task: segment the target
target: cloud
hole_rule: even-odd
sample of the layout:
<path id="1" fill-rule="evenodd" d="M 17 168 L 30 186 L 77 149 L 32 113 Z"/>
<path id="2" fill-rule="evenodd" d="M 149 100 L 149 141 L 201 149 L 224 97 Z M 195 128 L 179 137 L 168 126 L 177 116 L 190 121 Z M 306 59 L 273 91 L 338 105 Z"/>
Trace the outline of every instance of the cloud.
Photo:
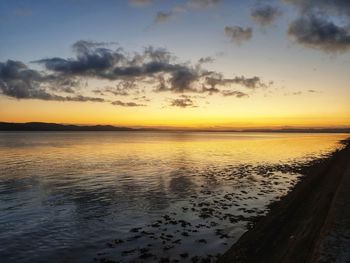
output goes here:
<path id="1" fill-rule="evenodd" d="M 173 17 L 174 16 L 174 12 L 172 11 L 165 12 L 161 11 L 157 13 L 155 19 L 155 23 L 163 23 L 167 21 Z"/>
<path id="2" fill-rule="evenodd" d="M 89 42 L 79 42 L 79 45 L 75 44 L 73 46 L 76 53 L 76 58 L 65 59 L 56 57 L 38 60 L 33 62 L 43 65 L 49 71 L 68 76 L 78 76 L 93 77 L 112 80 L 134 78 L 140 77 L 140 78 L 162 72 L 175 72 L 186 67 L 180 64 L 176 64 L 169 62 L 172 58 L 171 54 L 164 49 L 161 48 L 157 49 L 150 47 L 146 48 L 141 54 L 135 53 L 131 55 L 127 55 L 122 48 L 111 50 L 103 47 L 103 48 Z"/>
<path id="3" fill-rule="evenodd" d="M 338 15 L 350 17 L 350 1 L 346 0 L 284 0 L 285 2 L 293 5 L 297 7 L 300 13 L 305 14 L 311 14 L 322 13 L 330 15 Z"/>
<path id="4" fill-rule="evenodd" d="M 147 105 L 141 104 L 140 104 L 133 102 L 125 102 L 118 100 L 117 101 L 113 101 L 111 104 L 116 106 L 129 107 L 138 107 L 145 106 Z"/>
<path id="5" fill-rule="evenodd" d="M 134 97 L 133 100 L 140 101 L 150 102 L 151 100 L 145 96 L 141 96 L 139 97 Z"/>
<path id="6" fill-rule="evenodd" d="M 284 96 L 295 95 L 293 96 L 306 95 L 312 93 L 312 94 L 319 93 L 321 92 L 313 89 L 309 89 L 309 90 L 302 91 L 298 91 L 288 92 L 284 93 Z"/>
<path id="7" fill-rule="evenodd" d="M 192 107 L 197 107 L 194 102 L 190 97 L 179 97 L 181 98 L 174 99 L 170 102 L 170 106 L 184 108 Z"/>
<path id="8" fill-rule="evenodd" d="M 210 95 L 217 93 L 220 93 L 220 89 L 219 89 L 215 87 L 208 87 L 210 88 L 203 86 L 201 92 L 202 93 L 208 93 Z"/>
<path id="9" fill-rule="evenodd" d="M 251 77 L 239 76 L 232 78 L 225 78 L 221 73 L 205 69 L 201 64 L 213 61 L 210 57 L 204 57 L 194 64 L 178 62 L 177 58 L 164 48 L 147 47 L 141 52 L 126 52 L 120 46 L 114 49 L 106 48 L 113 43 L 82 41 L 78 41 L 73 46 L 74 57 L 68 58 L 57 57 L 41 59 L 33 62 L 43 66 L 44 70 L 33 70 L 20 61 L 14 61 L 0 62 L 0 90 L 3 95 L 19 99 L 35 99 L 65 101 L 75 101 L 110 102 L 110 96 L 141 96 L 147 88 L 151 92 L 163 92 L 183 94 L 187 93 L 212 95 L 217 94 L 224 96 L 234 96 L 239 97 L 239 93 L 222 92 L 222 88 L 227 88 L 232 85 L 237 85 L 249 90 L 269 87 L 271 83 L 266 83 L 256 76 Z M 94 81 L 99 80 L 112 83 L 90 91 L 87 81 Z M 114 105 L 142 106 L 125 103 L 120 103 L 116 101 Z M 101 97 L 86 96 L 91 92 Z"/>
<path id="10" fill-rule="evenodd" d="M 187 5 L 176 5 L 178 6 L 174 6 L 168 11 L 161 11 L 157 12 L 155 17 L 154 22 L 157 24 L 166 22 L 171 19 L 177 15 L 185 12 L 189 10 L 188 9 L 186 6 Z"/>
<path id="11" fill-rule="evenodd" d="M 184 92 L 192 89 L 191 86 L 200 76 L 199 69 L 183 64 L 171 63 L 172 57 L 170 53 L 163 49 L 156 49 L 152 47 L 146 48 L 142 54 L 135 54 L 128 58 L 120 48 L 115 51 L 103 48 L 89 42 L 80 42 L 74 45 L 74 49 L 77 54 L 76 59 L 49 58 L 36 61 L 34 62 L 44 65 L 47 70 L 70 77 L 75 76 L 82 76 L 93 77 L 112 80 L 134 80 L 154 76 L 158 74 L 169 74 L 169 80 L 170 86 L 161 90 L 168 90 L 176 92 Z"/>
<path id="12" fill-rule="evenodd" d="M 250 40 L 252 37 L 252 28 L 249 27 L 245 28 L 238 26 L 226 26 L 224 29 L 224 31 L 227 37 L 233 42 L 240 44 L 243 42 Z"/>
<path id="13" fill-rule="evenodd" d="M 35 61 L 34 62 L 45 66 L 47 70 L 53 71 L 69 75 L 87 75 L 94 76 L 98 72 L 102 72 L 109 69 L 114 65 L 122 62 L 126 60 L 125 55 L 119 50 L 113 52 L 109 49 L 105 48 L 106 43 L 98 42 L 82 41 L 78 41 L 73 45 L 73 49 L 76 54 L 76 59 L 64 59 L 55 57 L 47 59 L 43 59 Z"/>
<path id="14" fill-rule="evenodd" d="M 272 24 L 281 14 L 281 12 L 279 9 L 279 8 L 269 5 L 260 5 L 256 7 L 251 11 L 251 16 L 253 20 L 261 26 L 268 26 Z"/>
<path id="15" fill-rule="evenodd" d="M 260 78 L 256 76 L 248 78 L 243 76 L 241 76 L 233 78 L 223 78 L 220 74 L 218 75 L 210 76 L 206 78 L 206 83 L 212 87 L 210 88 L 216 88 L 217 85 L 221 86 L 225 86 L 233 84 L 237 84 L 245 87 L 249 89 L 266 88 L 273 84 L 271 83 L 272 82 L 268 83 L 263 82 Z"/>
<path id="16" fill-rule="evenodd" d="M 82 84 L 82 80 L 78 78 L 67 78 L 64 76 L 54 75 L 44 76 L 41 72 L 42 78 L 41 82 L 46 84 L 46 88 L 51 90 L 52 91 L 68 93 L 75 93 L 76 90 L 81 88 Z"/>
<path id="17" fill-rule="evenodd" d="M 163 11 L 157 12 L 154 21 L 157 24 L 166 22 L 177 15 L 195 9 L 207 9 L 212 8 L 216 6 L 222 2 L 222 0 L 187 0 L 184 4 L 178 5 L 173 6 L 169 11 Z"/>
<path id="18" fill-rule="evenodd" d="M 236 77 L 233 79 L 232 79 L 234 83 L 239 84 L 246 87 L 246 88 L 253 89 L 262 88 L 266 88 L 272 84 L 271 82 L 267 84 L 263 82 L 262 82 L 260 78 L 256 76 L 249 78 L 243 77 L 245 76 L 239 76 L 241 77 Z"/>
<path id="19" fill-rule="evenodd" d="M 327 52 L 344 52 L 350 49 L 350 32 L 349 28 L 345 28 L 337 25 L 331 21 L 327 20 L 322 17 L 317 17 L 313 15 L 302 17 L 293 22 L 289 25 L 288 34 L 294 38 L 296 42 L 305 46 L 321 50 Z"/>
<path id="20" fill-rule="evenodd" d="M 130 91 L 138 89 L 134 81 L 121 81 L 114 87 L 112 87 L 108 86 L 101 90 L 97 90 L 94 92 L 99 93 L 99 92 L 106 93 L 110 93 L 116 96 L 126 96 L 130 95 Z"/>
<path id="21" fill-rule="evenodd" d="M 246 93 L 239 91 L 223 90 L 222 92 L 223 96 L 233 96 L 237 98 L 249 97 L 250 96 Z"/>
<path id="22" fill-rule="evenodd" d="M 175 92 L 182 93 L 186 91 L 189 91 L 194 90 L 192 86 L 193 83 L 198 80 L 200 76 L 198 72 L 196 70 L 185 67 L 181 67 L 176 70 L 173 73 L 170 79 L 171 87 L 170 89 Z"/>
<path id="23" fill-rule="evenodd" d="M 97 97 L 92 97 L 80 95 L 75 95 L 77 96 L 71 96 L 63 97 L 63 101 L 67 101 L 82 102 L 105 102 L 105 99 Z"/>
<path id="24" fill-rule="evenodd" d="M 198 60 L 199 65 L 200 64 L 210 63 L 214 62 L 214 58 L 213 58 L 209 56 L 201 58 Z"/>
<path id="25" fill-rule="evenodd" d="M 25 64 L 19 61 L 8 60 L 8 61 L 4 63 L 0 62 L 0 88 L 2 93 L 8 96 L 13 97 L 18 99 L 27 98 L 38 98 L 42 99 L 47 100 L 53 99 L 53 96 L 40 87 L 39 84 L 42 79 L 42 75 L 37 71 L 29 69 Z"/>
<path id="26" fill-rule="evenodd" d="M 9 97 L 12 97 L 18 99 L 38 99 L 42 100 L 63 101 L 68 101 L 85 102 L 89 101 L 94 102 L 104 102 L 104 99 L 100 98 L 84 96 L 80 95 L 68 96 L 63 96 L 54 94 L 47 91 L 42 85 L 44 83 L 48 80 L 53 80 L 43 75 L 38 71 L 29 69 L 25 64 L 19 61 L 8 60 L 6 63 L 0 62 L 0 89 L 1 93 Z M 71 93 L 71 90 L 68 92 Z"/>
<path id="27" fill-rule="evenodd" d="M 285 2 L 295 6 L 299 12 L 299 17 L 289 25 L 288 34 L 294 38 L 296 42 L 307 47 L 320 50 L 329 53 L 336 53 L 348 51 L 350 46 L 350 1 L 346 0 L 284 0 Z"/>

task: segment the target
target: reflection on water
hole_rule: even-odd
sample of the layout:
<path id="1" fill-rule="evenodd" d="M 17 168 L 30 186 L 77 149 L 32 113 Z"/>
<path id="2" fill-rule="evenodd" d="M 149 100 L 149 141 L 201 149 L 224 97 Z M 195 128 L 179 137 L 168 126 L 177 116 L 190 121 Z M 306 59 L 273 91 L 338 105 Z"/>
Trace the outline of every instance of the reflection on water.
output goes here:
<path id="1" fill-rule="evenodd" d="M 244 232 L 251 217 L 263 214 L 268 203 L 286 193 L 295 183 L 300 175 L 281 165 L 302 163 L 321 157 L 339 147 L 338 141 L 348 136 L 344 135 L 316 134 L 217 133 L 85 132 L 33 132 L 29 133 L 0 133 L 0 262 L 90 262 L 94 260 L 112 259 L 124 262 L 157 262 L 171 258 L 191 262 L 192 258 L 198 256 L 213 262 L 217 253 L 223 253 Z"/>

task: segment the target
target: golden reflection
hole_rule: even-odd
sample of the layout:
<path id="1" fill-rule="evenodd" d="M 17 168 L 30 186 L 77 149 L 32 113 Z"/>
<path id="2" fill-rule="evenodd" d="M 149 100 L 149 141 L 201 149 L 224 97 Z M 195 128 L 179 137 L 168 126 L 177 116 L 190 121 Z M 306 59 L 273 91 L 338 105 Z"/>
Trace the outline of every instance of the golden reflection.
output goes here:
<path id="1" fill-rule="evenodd" d="M 63 163 L 67 159 L 87 164 L 97 162 L 100 158 L 104 163 L 117 162 L 131 165 L 127 160 L 133 160 L 139 164 L 150 165 L 155 162 L 166 165 L 167 162 L 176 162 L 180 152 L 182 157 L 181 163 L 189 162 L 198 165 L 213 165 L 217 166 L 244 163 L 276 163 L 305 158 L 312 156 L 313 158 L 329 152 L 340 146 L 338 142 L 349 135 L 343 134 L 294 134 L 272 133 L 203 133 L 181 132 L 105 132 L 95 133 L 91 132 L 67 133 L 25 133 L 18 142 L 22 147 L 0 147 L 0 156 L 31 156 L 43 162 L 53 159 L 61 158 Z M 35 148 L 35 154 L 32 153 Z"/>

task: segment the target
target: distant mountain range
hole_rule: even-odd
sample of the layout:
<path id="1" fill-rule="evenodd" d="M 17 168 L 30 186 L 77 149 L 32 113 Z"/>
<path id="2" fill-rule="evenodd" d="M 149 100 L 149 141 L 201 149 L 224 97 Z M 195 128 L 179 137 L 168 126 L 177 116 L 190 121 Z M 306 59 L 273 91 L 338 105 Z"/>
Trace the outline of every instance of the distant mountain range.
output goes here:
<path id="1" fill-rule="evenodd" d="M 206 132 L 272 132 L 295 133 L 350 133 L 350 128 L 292 128 L 270 129 L 265 128 L 261 129 L 224 129 L 220 130 L 200 129 L 185 130 L 177 129 L 167 129 L 145 128 L 135 128 L 123 127 L 108 125 L 94 125 L 90 126 L 84 125 L 68 125 L 52 123 L 35 122 L 21 123 L 16 123 L 0 122 L 0 131 L 183 131 Z"/>
<path id="2" fill-rule="evenodd" d="M 132 131 L 135 129 L 124 127 L 119 127 L 108 125 L 81 126 L 79 125 L 67 125 L 52 123 L 33 122 L 25 123 L 14 123 L 0 122 L 0 130 L 3 131 Z"/>

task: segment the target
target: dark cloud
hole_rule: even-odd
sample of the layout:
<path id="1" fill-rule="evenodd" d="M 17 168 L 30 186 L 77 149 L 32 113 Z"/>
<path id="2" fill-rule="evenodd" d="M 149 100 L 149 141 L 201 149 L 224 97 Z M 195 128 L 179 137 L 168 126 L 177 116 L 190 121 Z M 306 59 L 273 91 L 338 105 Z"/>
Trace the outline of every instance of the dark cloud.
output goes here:
<path id="1" fill-rule="evenodd" d="M 284 0 L 284 1 L 297 7 L 299 13 L 299 17 L 289 25 L 288 34 L 295 38 L 296 42 L 307 47 L 318 49 L 325 52 L 331 53 L 344 52 L 349 50 L 350 44 L 350 1 L 346 0 Z"/>
<path id="2" fill-rule="evenodd" d="M 327 20 L 322 17 L 317 17 L 313 15 L 302 17 L 289 24 L 288 34 L 293 37 L 298 43 L 308 47 L 321 50 L 327 52 L 344 52 L 350 49 L 350 32 L 349 28 L 345 28 L 337 25 L 331 21 Z"/>
<path id="3" fill-rule="evenodd" d="M 225 86 L 233 84 L 235 84 L 243 86 L 249 89 L 265 88 L 269 87 L 272 83 L 267 83 L 263 82 L 260 78 L 256 76 L 249 78 L 247 78 L 243 76 L 232 78 L 223 78 L 222 75 L 215 75 L 206 78 L 206 83 L 212 87 L 210 88 L 216 88 L 216 86 Z"/>
<path id="4" fill-rule="evenodd" d="M 224 96 L 233 96 L 239 98 L 245 97 L 249 97 L 250 96 L 246 93 L 239 91 L 224 90 L 221 92 L 223 95 Z"/>
<path id="5" fill-rule="evenodd" d="M 209 95 L 218 94 L 228 96 L 229 92 L 221 93 L 221 88 L 234 84 L 251 90 L 268 87 L 270 83 L 265 83 L 258 77 L 246 77 L 224 78 L 221 73 L 204 69 L 201 64 L 212 61 L 211 57 L 203 57 L 197 64 L 185 63 L 179 63 L 175 57 L 165 49 L 161 48 L 147 47 L 140 53 L 127 53 L 122 48 L 110 49 L 106 47 L 114 43 L 79 41 L 72 46 L 76 57 L 68 58 L 62 58 L 58 57 L 42 59 L 34 62 L 44 66 L 44 71 L 31 70 L 22 62 L 10 60 L 4 63 L 0 63 L 0 86 L 2 94 L 19 99 L 24 98 L 33 98 L 45 100 L 110 102 L 103 98 L 83 96 L 88 90 L 88 80 L 97 79 L 111 82 L 113 85 L 93 90 L 92 92 L 103 97 L 112 95 L 119 96 L 140 96 L 148 86 L 153 92 L 192 93 L 200 93 Z M 124 106 L 140 106 L 117 101 L 115 105 Z M 237 97 L 239 94 L 231 93 Z"/>
<path id="6" fill-rule="evenodd" d="M 128 96 L 129 94 L 129 92 L 127 90 L 120 87 L 106 87 L 102 92 L 103 94 L 108 93 L 110 93 L 116 96 Z"/>
<path id="7" fill-rule="evenodd" d="M 281 14 L 281 12 L 278 7 L 273 6 L 269 5 L 259 5 L 252 9 L 251 15 L 252 19 L 260 25 L 263 26 L 268 26 L 272 24 Z"/>
<path id="8" fill-rule="evenodd" d="M 101 91 L 103 93 L 108 93 L 112 94 L 116 96 L 128 96 L 132 90 L 136 90 L 137 88 L 137 87 L 134 81 L 121 81 L 114 87 L 109 87 L 111 86 L 106 87 L 103 89 Z M 99 91 L 100 91 L 100 90 L 96 90 Z"/>
<path id="9" fill-rule="evenodd" d="M 238 77 L 234 77 L 236 78 L 232 79 L 233 83 L 235 83 L 247 87 L 245 88 L 253 89 L 262 88 L 266 88 L 270 85 L 273 83 L 271 83 L 267 84 L 263 82 L 262 82 L 260 78 L 256 76 L 249 78 L 243 77 L 245 76 L 242 76 Z"/>
<path id="10" fill-rule="evenodd" d="M 64 97 L 63 101 L 67 101 L 82 102 L 106 102 L 106 100 L 102 98 L 96 97 L 92 97 L 80 95 L 75 95 L 77 96 L 70 96 Z"/>
<path id="11" fill-rule="evenodd" d="M 29 69 L 25 64 L 19 61 L 8 60 L 8 61 L 4 63 L 0 62 L 0 86 L 1 92 L 5 95 L 19 99 L 32 98 L 38 98 L 42 99 L 47 100 L 53 99 L 52 95 L 48 93 L 42 88 L 38 85 L 42 79 L 42 75 L 37 71 Z"/>
<path id="12" fill-rule="evenodd" d="M 162 72 L 173 72 L 184 66 L 170 63 L 171 57 L 170 53 L 163 49 L 156 49 L 152 47 L 146 48 L 142 54 L 135 53 L 131 55 L 128 55 L 120 48 L 113 50 L 98 46 L 94 43 L 78 41 L 79 44 L 74 44 L 73 46 L 76 53 L 76 58 L 65 59 L 61 58 L 52 58 L 42 59 L 34 62 L 45 66 L 46 69 L 50 71 L 68 76 L 83 76 L 114 80 L 141 77 L 139 78 Z"/>
<path id="13" fill-rule="evenodd" d="M 133 100 L 138 101 L 143 101 L 147 102 L 152 101 L 150 99 L 145 96 L 139 96 L 141 97 L 137 97 L 133 98 Z"/>
<path id="14" fill-rule="evenodd" d="M 165 49 L 163 48 L 155 48 L 151 46 L 147 47 L 146 47 L 144 51 L 144 56 L 142 57 L 149 57 L 152 61 L 159 62 L 168 63 L 171 61 L 172 57 L 171 53 Z"/>
<path id="15" fill-rule="evenodd" d="M 252 32 L 253 34 L 252 28 L 249 27 L 245 28 L 238 26 L 226 26 L 224 29 L 224 31 L 227 37 L 233 42 L 240 44 L 243 42 L 250 40 L 252 37 Z"/>
<path id="16" fill-rule="evenodd" d="M 174 71 L 170 79 L 171 86 L 170 89 L 171 90 L 178 93 L 182 93 L 188 91 L 194 91 L 193 85 L 200 77 L 199 73 L 195 70 L 185 67 L 179 67 L 178 69 Z"/>
<path id="17" fill-rule="evenodd" d="M 64 59 L 55 57 L 55 58 L 42 59 L 34 62 L 44 65 L 48 70 L 69 75 L 77 75 L 96 76 L 98 73 L 103 74 L 107 74 L 112 67 L 117 64 L 121 64 L 127 59 L 120 49 L 114 52 L 104 47 L 107 44 L 85 41 L 78 41 L 73 45 L 73 49 L 76 54 L 76 59 Z"/>
<path id="18" fill-rule="evenodd" d="M 145 106 L 147 105 L 141 104 L 140 104 L 133 102 L 125 102 L 118 100 L 117 101 L 113 101 L 111 104 L 116 106 L 129 107 L 138 107 Z"/>
<path id="19" fill-rule="evenodd" d="M 213 58 L 209 56 L 201 58 L 198 60 L 199 65 L 200 64 L 210 63 L 214 62 L 214 58 Z"/>
<path id="20" fill-rule="evenodd" d="M 168 91 L 168 86 L 164 77 L 162 76 L 158 76 L 157 80 L 156 78 L 157 86 L 154 91 L 157 92 L 163 92 Z"/>
<path id="21" fill-rule="evenodd" d="M 103 47 L 107 47 L 112 45 L 116 45 L 119 43 L 115 42 L 100 42 L 83 40 L 79 40 L 72 45 L 73 50 L 79 55 L 79 54 L 83 54 L 87 53 L 90 49 L 94 48 Z"/>
<path id="22" fill-rule="evenodd" d="M 170 102 L 170 106 L 184 108 L 192 107 L 197 107 L 194 102 L 190 97 L 179 97 L 181 98 L 174 99 Z"/>
<path id="23" fill-rule="evenodd" d="M 217 93 L 221 92 L 219 91 L 221 90 L 215 87 L 208 87 L 210 88 L 203 86 L 201 91 L 203 92 L 201 93 L 208 93 L 210 95 Z"/>
<path id="24" fill-rule="evenodd" d="M 8 61 L 4 63 L 0 62 L 0 74 L 1 80 L 6 81 L 14 81 L 16 80 L 24 82 L 29 85 L 33 82 L 36 81 L 40 80 L 42 77 L 40 73 L 38 71 L 29 69 L 25 64 L 19 61 L 8 60 Z"/>
<path id="25" fill-rule="evenodd" d="M 175 5 L 177 6 L 173 6 L 170 10 L 157 12 L 155 17 L 154 22 L 157 24 L 165 22 L 176 16 L 176 15 L 184 13 L 188 11 L 188 7 L 185 5 Z"/>
<path id="26" fill-rule="evenodd" d="M 44 83 L 49 80 L 50 81 L 53 79 L 48 78 L 41 73 L 37 71 L 29 69 L 23 62 L 9 60 L 4 63 L 0 62 L 0 89 L 1 93 L 7 96 L 12 97 L 18 99 L 38 99 L 43 100 L 66 101 L 87 102 L 85 101 L 98 102 L 104 102 L 104 99 L 100 98 L 90 97 L 80 95 L 68 96 L 64 96 L 53 94 L 47 91 L 42 85 Z M 68 85 L 66 88 L 68 93 L 73 93 L 71 89 L 70 91 Z"/>
<path id="27" fill-rule="evenodd" d="M 162 74 L 168 74 L 168 82 L 163 81 L 158 91 L 163 91 L 184 92 L 192 89 L 192 84 L 199 79 L 201 74 L 199 69 L 183 64 L 173 63 L 171 54 L 164 49 L 156 49 L 152 47 L 146 48 L 143 53 L 139 54 L 136 53 L 130 56 L 125 55 L 121 48 L 115 51 L 90 44 L 92 43 L 79 42 L 79 45 L 74 45 L 77 55 L 75 59 L 69 59 L 55 58 L 43 59 L 35 62 L 45 66 L 47 70 L 69 77 L 84 76 L 113 80 L 131 80 L 129 81 L 141 80 L 148 77 L 153 77 L 157 79 L 162 79 L 157 75 Z M 117 90 L 119 94 L 124 87 Z"/>
<path id="28" fill-rule="evenodd" d="M 302 14 L 309 14 L 322 13 L 330 15 L 340 15 L 350 17 L 350 1 L 348 0 L 284 0 L 284 1 L 293 5 L 297 7 Z"/>
<path id="29" fill-rule="evenodd" d="M 71 93 L 75 93 L 77 89 L 80 89 L 82 85 L 82 81 L 80 79 L 76 78 L 67 78 L 64 76 L 46 76 L 42 78 L 41 84 L 46 83 L 46 87 L 52 91 L 58 92 Z"/>

